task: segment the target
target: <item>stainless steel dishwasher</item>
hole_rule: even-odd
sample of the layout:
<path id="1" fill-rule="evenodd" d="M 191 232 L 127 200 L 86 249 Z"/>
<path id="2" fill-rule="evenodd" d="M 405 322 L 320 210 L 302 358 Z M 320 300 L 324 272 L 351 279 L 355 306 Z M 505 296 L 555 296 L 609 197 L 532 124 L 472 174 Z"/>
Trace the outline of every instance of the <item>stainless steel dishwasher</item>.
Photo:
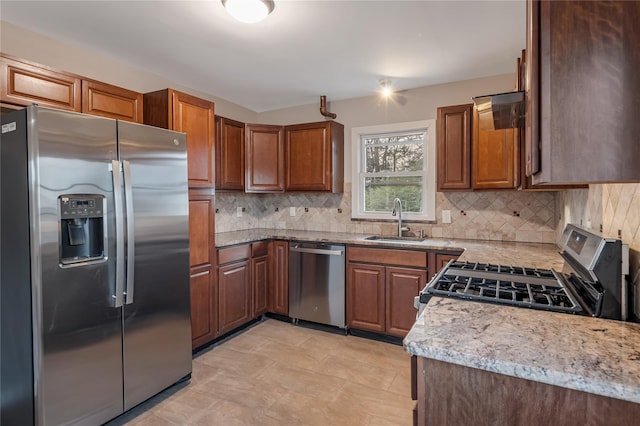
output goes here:
<path id="1" fill-rule="evenodd" d="M 345 313 L 345 246 L 340 244 L 292 241 L 290 245 L 289 284 L 289 314 L 294 322 L 301 320 L 334 326 L 341 328 L 346 328 Z"/>

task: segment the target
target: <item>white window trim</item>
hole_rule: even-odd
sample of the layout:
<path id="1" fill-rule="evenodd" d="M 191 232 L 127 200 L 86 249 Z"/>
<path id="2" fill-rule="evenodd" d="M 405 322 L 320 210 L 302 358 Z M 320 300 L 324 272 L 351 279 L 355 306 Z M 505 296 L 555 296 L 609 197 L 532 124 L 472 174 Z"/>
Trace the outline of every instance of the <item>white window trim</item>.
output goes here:
<path id="1" fill-rule="evenodd" d="M 352 127 L 352 141 L 351 145 L 352 151 L 351 161 L 352 179 L 352 218 L 359 219 L 396 220 L 390 212 L 386 213 L 379 212 L 375 213 L 365 213 L 361 193 L 360 178 L 362 163 L 360 146 L 361 136 L 365 135 L 413 131 L 427 129 L 427 138 L 425 154 L 426 169 L 424 187 L 424 196 L 426 203 L 423 214 L 403 212 L 403 219 L 414 220 L 434 221 L 436 217 L 435 199 L 436 187 L 436 120 L 419 121 L 360 127 Z"/>

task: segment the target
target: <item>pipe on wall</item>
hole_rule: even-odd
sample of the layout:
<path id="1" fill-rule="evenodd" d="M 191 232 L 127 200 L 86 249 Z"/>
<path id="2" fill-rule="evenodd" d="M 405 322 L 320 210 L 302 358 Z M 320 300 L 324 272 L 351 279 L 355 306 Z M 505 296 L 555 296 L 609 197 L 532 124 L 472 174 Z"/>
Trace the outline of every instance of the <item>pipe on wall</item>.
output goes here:
<path id="1" fill-rule="evenodd" d="M 320 113 L 324 116 L 333 119 L 334 119 L 338 116 L 336 114 L 328 112 L 327 110 L 326 103 L 326 96 L 321 96 L 320 99 Z"/>

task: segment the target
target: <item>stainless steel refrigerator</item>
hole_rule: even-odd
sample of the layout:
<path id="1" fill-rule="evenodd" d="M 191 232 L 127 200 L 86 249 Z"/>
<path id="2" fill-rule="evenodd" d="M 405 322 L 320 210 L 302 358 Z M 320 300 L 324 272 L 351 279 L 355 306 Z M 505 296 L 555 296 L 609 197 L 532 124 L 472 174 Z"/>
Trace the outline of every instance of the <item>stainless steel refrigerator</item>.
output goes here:
<path id="1" fill-rule="evenodd" d="M 132 123 L 33 106 L 3 115 L 0 144 L 1 308 L 1 425 L 102 424 L 191 375 L 191 346 L 186 138 L 184 134 Z"/>

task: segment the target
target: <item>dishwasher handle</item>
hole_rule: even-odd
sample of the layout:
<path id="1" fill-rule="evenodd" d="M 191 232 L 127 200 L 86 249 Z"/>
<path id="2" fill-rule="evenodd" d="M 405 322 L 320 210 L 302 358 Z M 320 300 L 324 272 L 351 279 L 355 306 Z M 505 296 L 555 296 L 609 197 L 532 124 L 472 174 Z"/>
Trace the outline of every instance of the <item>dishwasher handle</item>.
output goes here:
<path id="1" fill-rule="evenodd" d="M 343 250 L 320 249 L 310 248 L 305 248 L 297 246 L 292 246 L 289 251 L 295 252 L 308 253 L 313 254 L 332 255 L 343 256 Z"/>

